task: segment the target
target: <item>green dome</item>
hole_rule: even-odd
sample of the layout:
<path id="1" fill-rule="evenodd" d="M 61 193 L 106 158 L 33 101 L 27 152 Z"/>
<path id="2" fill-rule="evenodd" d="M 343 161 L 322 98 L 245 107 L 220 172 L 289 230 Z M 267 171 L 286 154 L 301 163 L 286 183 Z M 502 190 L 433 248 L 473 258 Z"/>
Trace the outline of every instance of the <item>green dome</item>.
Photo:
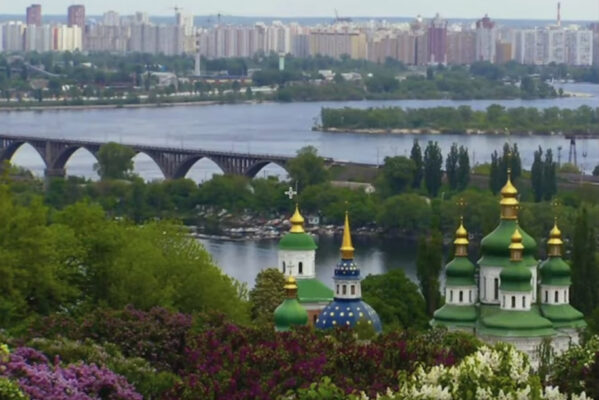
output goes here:
<path id="1" fill-rule="evenodd" d="M 468 327 L 474 327 L 477 317 L 476 307 L 473 305 L 458 305 L 446 304 L 435 312 L 431 323 L 433 326 L 440 325 Z"/>
<path id="2" fill-rule="evenodd" d="M 501 270 L 500 277 L 501 284 L 500 289 L 505 291 L 528 292 L 532 290 L 531 280 L 532 276 L 530 269 L 525 266 L 521 260 L 517 262 L 511 262 L 511 265 L 506 267 Z"/>
<path id="3" fill-rule="evenodd" d="M 446 286 L 464 286 L 475 285 L 474 275 L 475 273 L 475 266 L 466 256 L 457 256 L 446 266 Z"/>
<path id="4" fill-rule="evenodd" d="M 304 232 L 299 233 L 289 232 L 280 240 L 278 246 L 280 250 L 308 251 L 315 250 L 318 248 L 312 236 Z"/>
<path id="5" fill-rule="evenodd" d="M 540 272 L 541 278 L 541 283 L 545 285 L 563 286 L 567 286 L 571 285 L 571 274 L 569 265 L 560 257 L 550 257 L 541 264 Z"/>
<path id="6" fill-rule="evenodd" d="M 496 307 L 492 309 L 482 308 L 482 317 L 479 332 L 484 335 L 511 337 L 528 337 L 551 336 L 556 334 L 551 321 L 541 316 L 538 309 L 532 309 L 529 311 L 511 311 L 503 310 Z"/>
<path id="7" fill-rule="evenodd" d="M 541 310 L 544 317 L 548 319 L 558 328 L 566 328 L 577 329 L 586 327 L 586 323 L 584 319 L 584 315 L 569 304 L 552 305 L 546 304 L 542 304 Z"/>
<path id="8" fill-rule="evenodd" d="M 276 309 L 274 313 L 275 329 L 280 332 L 288 331 L 293 326 L 303 326 L 307 324 L 308 320 L 308 316 L 307 312 L 295 298 L 288 298 L 280 305 Z"/>
<path id="9" fill-rule="evenodd" d="M 511 237 L 517 227 L 522 235 L 522 242 L 524 246 L 523 259 L 526 266 L 533 266 L 537 264 L 535 257 L 537 250 L 537 245 L 535 240 L 518 226 L 516 220 L 509 220 L 503 219 L 494 231 L 485 237 L 481 243 L 481 257 L 477 263 L 482 267 L 504 267 L 510 265 L 510 253 L 509 246 L 511 242 Z"/>

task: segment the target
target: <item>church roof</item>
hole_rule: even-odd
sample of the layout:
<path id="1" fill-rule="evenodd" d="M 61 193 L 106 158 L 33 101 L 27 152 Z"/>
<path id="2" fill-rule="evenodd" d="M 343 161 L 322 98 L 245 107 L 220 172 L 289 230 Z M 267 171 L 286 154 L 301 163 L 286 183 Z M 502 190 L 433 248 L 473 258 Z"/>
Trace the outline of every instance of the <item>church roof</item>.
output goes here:
<path id="1" fill-rule="evenodd" d="M 274 315 L 275 327 L 277 331 L 287 331 L 294 326 L 302 326 L 307 324 L 308 320 L 308 315 L 306 309 L 297 301 L 297 287 L 295 278 L 290 275 L 287 279 L 284 287 L 287 293 L 287 298 L 275 310 Z"/>
<path id="2" fill-rule="evenodd" d="M 495 305 L 480 305 L 481 317 L 477 331 L 480 334 L 485 335 L 505 337 L 537 337 L 552 336 L 556 334 L 551 321 L 541 316 L 540 311 L 536 305 L 531 307 L 530 311 L 515 311 L 501 310 L 499 306 Z"/>
<path id="3" fill-rule="evenodd" d="M 562 286 L 567 286 L 571 285 L 571 275 L 570 266 L 560 257 L 550 257 L 541 263 L 540 270 L 541 284 L 545 285 Z"/>
<path id="4" fill-rule="evenodd" d="M 332 301 L 334 297 L 334 291 L 317 279 L 312 278 L 310 279 L 298 279 L 297 283 L 298 289 L 298 299 L 300 303 L 324 303 Z"/>
<path id="5" fill-rule="evenodd" d="M 363 320 L 374 328 L 376 332 L 382 332 L 382 325 L 379 317 L 375 310 L 370 305 L 359 299 L 336 299 L 325 308 L 317 318 L 316 325 L 317 329 L 328 329 L 338 327 L 353 327 L 361 320 Z"/>
<path id="6" fill-rule="evenodd" d="M 304 219 L 300 212 L 297 204 L 296 203 L 295 211 L 291 218 L 290 217 L 291 227 L 290 232 L 283 236 L 279 242 L 278 246 L 280 250 L 303 251 L 312 251 L 317 249 L 317 246 L 312 236 L 305 232 L 303 224 L 304 224 Z"/>
<path id="7" fill-rule="evenodd" d="M 570 328 L 574 329 L 587 327 L 584 319 L 584 315 L 569 304 L 563 304 L 555 305 L 543 304 L 541 307 L 541 311 L 544 317 L 550 320 L 556 328 Z"/>
<path id="8" fill-rule="evenodd" d="M 475 285 L 474 275 L 475 273 L 475 265 L 465 256 L 460 256 L 455 258 L 446 265 L 446 286 L 466 286 Z"/>
<path id="9" fill-rule="evenodd" d="M 516 220 L 506 219 L 502 219 L 496 229 L 484 238 L 481 243 L 481 256 L 477 263 L 482 267 L 504 267 L 510 265 L 510 251 L 509 247 L 511 243 L 511 238 L 517 226 L 522 237 L 522 243 L 524 247 L 523 256 L 523 260 L 526 266 L 538 265 L 535 256 L 537 249 L 537 245 L 535 240 L 519 226 Z"/>
<path id="10" fill-rule="evenodd" d="M 436 311 L 435 311 L 433 319 L 431 322 L 432 326 L 439 325 L 445 325 L 465 327 L 474 327 L 477 319 L 477 311 L 475 305 L 459 305 L 445 304 L 445 305 Z"/>

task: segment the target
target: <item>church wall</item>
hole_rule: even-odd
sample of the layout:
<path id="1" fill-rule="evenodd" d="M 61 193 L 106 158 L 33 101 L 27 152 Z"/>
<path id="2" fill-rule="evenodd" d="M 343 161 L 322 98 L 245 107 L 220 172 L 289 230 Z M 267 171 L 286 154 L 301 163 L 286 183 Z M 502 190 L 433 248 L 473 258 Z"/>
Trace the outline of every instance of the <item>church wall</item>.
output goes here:
<path id="1" fill-rule="evenodd" d="M 315 278 L 315 251 L 302 251 L 280 250 L 278 254 L 278 269 L 286 276 L 293 274 L 297 279 L 308 278 Z"/>
<path id="2" fill-rule="evenodd" d="M 541 290 L 540 294 L 542 303 L 545 304 L 557 305 L 562 304 L 569 304 L 569 288 L 564 286 L 541 285 Z"/>
<path id="3" fill-rule="evenodd" d="M 475 286 L 449 286 L 445 288 L 445 299 L 446 303 L 454 305 L 471 305 L 476 303 L 477 299 L 477 291 Z M 460 299 L 460 292 L 462 292 L 462 295 Z"/>
<path id="4" fill-rule="evenodd" d="M 480 267 L 480 289 L 479 294 L 480 298 L 480 302 L 486 304 L 500 304 L 499 293 L 501 267 L 485 267 Z M 497 297 L 494 295 L 497 294 Z"/>

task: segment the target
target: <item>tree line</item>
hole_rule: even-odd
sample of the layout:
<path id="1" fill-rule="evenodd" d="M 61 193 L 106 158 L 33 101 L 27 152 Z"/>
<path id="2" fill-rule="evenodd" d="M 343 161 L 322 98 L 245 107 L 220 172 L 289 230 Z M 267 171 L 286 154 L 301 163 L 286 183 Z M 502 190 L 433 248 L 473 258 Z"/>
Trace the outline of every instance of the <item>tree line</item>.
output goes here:
<path id="1" fill-rule="evenodd" d="M 438 131 L 442 133 L 461 133 L 482 131 L 488 133 L 508 133 L 525 134 L 530 133 L 546 135 L 556 133 L 570 133 L 596 135 L 599 130 L 599 108 L 592 108 L 588 106 L 582 106 L 576 109 L 562 109 L 553 107 L 541 110 L 533 107 L 526 107 L 506 108 L 500 105 L 494 104 L 483 110 L 475 111 L 470 106 L 405 109 L 398 107 L 361 109 L 349 108 L 336 109 L 332 108 L 322 108 L 321 113 L 322 128 L 327 129 L 357 130 L 368 129 L 384 130 L 399 129 L 415 129 L 423 132 L 432 131 Z"/>

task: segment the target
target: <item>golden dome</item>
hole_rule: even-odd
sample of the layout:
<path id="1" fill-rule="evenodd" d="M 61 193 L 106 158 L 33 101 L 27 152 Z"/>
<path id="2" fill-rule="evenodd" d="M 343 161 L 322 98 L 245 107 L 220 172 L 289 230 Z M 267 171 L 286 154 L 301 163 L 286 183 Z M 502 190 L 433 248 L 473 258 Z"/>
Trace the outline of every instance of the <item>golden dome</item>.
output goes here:
<path id="1" fill-rule="evenodd" d="M 341 255 L 342 259 L 348 260 L 353 259 L 354 255 L 354 248 L 352 243 L 350 227 L 348 213 L 346 210 L 345 216 L 344 229 L 341 249 Z"/>
<path id="2" fill-rule="evenodd" d="M 522 241 L 523 239 L 521 234 L 518 228 L 516 228 L 512 236 L 511 237 L 511 243 L 509 247 L 510 250 L 523 250 L 524 248 Z"/>
<path id="3" fill-rule="evenodd" d="M 297 288 L 296 279 L 293 277 L 295 276 L 290 275 L 286 280 L 286 282 L 284 288 L 284 289 L 289 290 L 296 290 Z"/>
<path id="4" fill-rule="evenodd" d="M 559 246 L 563 245 L 562 236 L 561 230 L 558 227 L 557 223 L 557 219 L 556 217 L 554 224 L 554 226 L 550 232 L 549 236 L 548 245 L 551 246 Z"/>
<path id="5" fill-rule="evenodd" d="M 466 229 L 463 224 L 463 217 L 460 217 L 460 225 L 457 230 L 455 234 L 456 238 L 454 241 L 454 245 L 467 245 L 469 244 L 468 237 L 468 233 Z"/>
<path id="6" fill-rule="evenodd" d="M 519 202 L 517 198 L 518 194 L 518 191 L 511 181 L 511 169 L 508 168 L 507 181 L 501 191 L 501 199 L 500 203 L 501 207 L 501 219 L 508 219 L 512 220 L 517 219 L 518 210 Z"/>
<path id="7" fill-rule="evenodd" d="M 300 214 L 298 204 L 296 203 L 295 211 L 290 220 L 292 226 L 291 227 L 290 232 L 295 233 L 304 233 L 304 219 L 302 215 Z"/>

